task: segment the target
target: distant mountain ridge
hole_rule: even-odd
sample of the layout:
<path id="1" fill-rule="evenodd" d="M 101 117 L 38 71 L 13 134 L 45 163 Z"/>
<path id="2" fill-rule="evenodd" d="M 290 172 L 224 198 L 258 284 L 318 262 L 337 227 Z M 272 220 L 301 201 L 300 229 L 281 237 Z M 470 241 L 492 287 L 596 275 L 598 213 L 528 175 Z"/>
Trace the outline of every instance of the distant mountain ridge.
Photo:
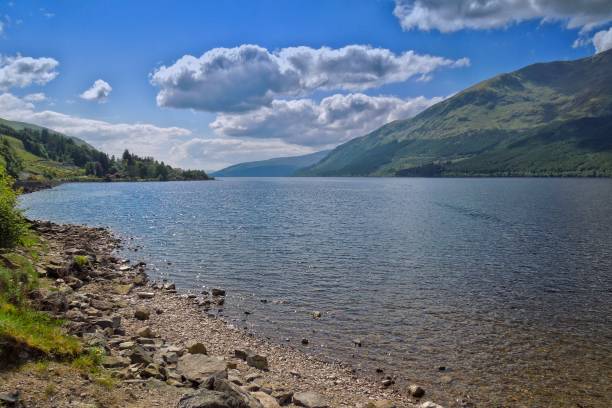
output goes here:
<path id="1" fill-rule="evenodd" d="M 431 107 L 410 119 L 392 122 L 364 136 L 359 137 L 339 146 L 320 162 L 298 172 L 298 175 L 321 176 L 602 176 L 612 176 L 612 49 L 585 59 L 534 64 L 514 72 L 500 75 L 475 85 Z"/>
<path id="2" fill-rule="evenodd" d="M 296 172 L 302 169 L 315 164 L 325 157 L 331 150 L 325 150 L 306 155 L 290 157 L 275 158 L 266 160 L 242 163 L 230 166 L 211 174 L 217 177 L 287 177 L 295 175 Z"/>

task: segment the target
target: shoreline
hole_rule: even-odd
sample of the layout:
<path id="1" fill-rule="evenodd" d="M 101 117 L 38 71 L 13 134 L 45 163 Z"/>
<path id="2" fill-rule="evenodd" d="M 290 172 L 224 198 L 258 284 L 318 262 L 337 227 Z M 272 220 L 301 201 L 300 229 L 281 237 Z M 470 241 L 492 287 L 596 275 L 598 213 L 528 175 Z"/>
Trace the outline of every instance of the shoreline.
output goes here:
<path id="1" fill-rule="evenodd" d="M 291 406 L 388 408 L 395 407 L 417 408 L 435 408 L 440 406 L 428 401 L 422 390 L 394 386 L 394 378 L 386 378 L 381 382 L 357 373 L 345 364 L 325 361 L 311 354 L 255 336 L 219 318 L 208 315 L 206 310 L 224 305 L 226 292 L 219 290 L 199 296 L 177 292 L 173 283 L 150 282 L 143 262 L 132 264 L 114 257 L 123 244 L 110 230 L 79 225 L 62 225 L 44 221 L 32 221 L 33 228 L 43 239 L 50 251 L 38 266 L 39 274 L 48 276 L 55 288 L 46 296 L 57 297 L 56 292 L 66 292 L 66 298 L 46 303 L 58 317 L 65 319 L 68 331 L 87 340 L 102 343 L 108 354 L 102 363 L 121 380 L 117 387 L 118 394 L 137 385 L 148 392 L 134 395 L 135 401 L 124 401 L 125 406 L 141 406 L 140 402 L 156 398 L 162 401 L 160 406 L 176 406 L 186 394 L 211 392 L 202 387 L 204 380 L 191 378 L 186 366 L 199 358 L 224 362 L 221 377 L 247 395 L 243 398 L 259 399 L 265 408 L 283 405 Z M 72 271 L 69 264 L 75 256 L 88 256 L 90 263 L 86 271 Z M 150 363 L 139 362 L 133 351 L 142 346 L 150 355 Z M 206 351 L 205 357 L 187 352 L 192 344 L 200 344 Z M 0 392 L 10 392 L 11 378 L 9 374 L 7 388 L 0 386 Z M 252 366 L 269 366 L 266 371 Z M 243 354 L 251 355 L 247 361 L 242 360 Z M 195 386 L 204 391 L 194 391 Z M 466 401 L 462 406 L 472 406 Z M 212 364 L 205 361 L 197 364 Z M 26 390 L 23 397 L 28 398 Z"/>

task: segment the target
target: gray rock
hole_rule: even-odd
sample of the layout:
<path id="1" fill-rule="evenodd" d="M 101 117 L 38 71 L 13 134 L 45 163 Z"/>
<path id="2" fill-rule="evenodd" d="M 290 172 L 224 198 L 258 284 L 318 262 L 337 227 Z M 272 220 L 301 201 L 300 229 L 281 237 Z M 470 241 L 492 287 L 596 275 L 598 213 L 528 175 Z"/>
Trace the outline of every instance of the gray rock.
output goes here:
<path id="1" fill-rule="evenodd" d="M 408 387 L 408 391 L 410 395 L 416 398 L 420 398 L 425 395 L 425 390 L 421 387 L 415 384 L 413 384 Z"/>
<path id="2" fill-rule="evenodd" d="M 252 382 L 258 379 L 262 378 L 262 375 L 258 373 L 250 373 L 245 376 L 245 380 L 248 382 Z"/>
<path id="3" fill-rule="evenodd" d="M 193 393 L 183 396 L 178 404 L 178 408 L 263 408 L 262 404 L 254 397 L 241 389 L 237 385 L 233 384 L 226 380 L 220 379 L 216 379 L 211 385 L 210 389 L 200 389 Z"/>
<path id="4" fill-rule="evenodd" d="M 301 392 L 293 394 L 293 403 L 298 406 L 309 408 L 328 408 L 329 406 L 324 398 L 320 394 L 313 392 Z"/>
<path id="5" fill-rule="evenodd" d="M 162 359 L 168 364 L 176 364 L 178 361 L 179 357 L 178 353 L 174 352 L 167 352 L 162 355 Z"/>
<path id="6" fill-rule="evenodd" d="M 430 401 L 428 401 L 423 403 L 418 406 L 420 408 L 444 408 L 443 406 L 436 404 Z"/>
<path id="7" fill-rule="evenodd" d="M 145 327 L 140 329 L 136 331 L 137 336 L 145 338 L 151 338 L 155 337 L 150 327 Z"/>
<path id="8" fill-rule="evenodd" d="M 153 362 L 153 358 L 152 354 L 146 351 L 143 347 L 139 345 L 135 345 L 127 354 L 126 352 L 126 357 L 128 357 L 132 363 L 137 364 L 149 364 Z"/>
<path id="9" fill-rule="evenodd" d="M 235 349 L 234 353 L 235 357 L 240 359 L 242 360 L 246 360 L 248 355 L 253 354 L 253 351 L 252 351 L 248 349 Z"/>
<path id="10" fill-rule="evenodd" d="M 111 368 L 109 369 L 116 368 L 122 368 L 126 367 L 130 364 L 130 360 L 126 358 L 118 356 L 104 356 L 102 360 L 101 365 L 105 368 Z"/>
<path id="11" fill-rule="evenodd" d="M 311 313 L 313 314 L 312 315 L 314 319 L 320 319 L 322 317 L 322 313 L 319 311 L 315 311 Z"/>
<path id="12" fill-rule="evenodd" d="M 138 298 L 143 299 L 152 299 L 155 295 L 155 293 L 153 292 L 140 292 L 137 294 Z"/>
<path id="13" fill-rule="evenodd" d="M 212 296 L 225 296 L 226 292 L 225 290 L 217 288 L 212 288 L 211 291 Z"/>
<path id="14" fill-rule="evenodd" d="M 264 408 L 280 408 L 280 405 L 276 399 L 270 395 L 269 395 L 264 392 L 259 391 L 257 392 L 252 393 L 252 396 L 256 398 L 261 404 Z"/>
<path id="15" fill-rule="evenodd" d="M 286 390 L 282 389 L 277 389 L 272 392 L 271 396 L 273 396 L 278 402 L 281 406 L 289 405 L 292 401 L 292 398 L 294 394 L 293 391 Z"/>
<path id="16" fill-rule="evenodd" d="M 247 365 L 262 370 L 269 370 L 267 358 L 265 356 L 258 354 L 249 354 L 246 359 Z"/>
<path id="17" fill-rule="evenodd" d="M 177 373 L 181 375 L 187 380 L 196 384 L 208 384 L 212 382 L 216 379 L 227 379 L 228 375 L 227 371 L 228 369 L 227 362 L 221 357 L 209 356 L 202 354 L 186 354 L 180 358 L 179 358 L 176 369 Z"/>
<path id="18" fill-rule="evenodd" d="M 186 348 L 189 353 L 194 354 L 207 354 L 207 350 L 204 344 L 203 344 L 199 342 L 191 342 L 187 344 Z"/>
<path id="19" fill-rule="evenodd" d="M 150 316 L 150 312 L 148 309 L 141 307 L 136 308 L 136 309 L 134 313 L 134 317 L 139 320 L 148 320 Z"/>

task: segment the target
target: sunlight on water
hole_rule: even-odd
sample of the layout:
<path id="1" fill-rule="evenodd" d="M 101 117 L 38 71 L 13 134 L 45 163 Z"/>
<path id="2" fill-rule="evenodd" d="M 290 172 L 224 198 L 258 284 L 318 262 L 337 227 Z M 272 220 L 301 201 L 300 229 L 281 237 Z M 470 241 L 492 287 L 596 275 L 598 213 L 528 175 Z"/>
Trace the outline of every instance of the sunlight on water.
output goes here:
<path id="1" fill-rule="evenodd" d="M 217 285 L 229 291 L 224 316 L 236 325 L 290 344 L 357 365 L 370 374 L 377 368 L 426 384 L 435 400 L 449 404 L 455 398 L 469 393 L 482 406 L 521 406 L 576 406 L 608 407 L 612 397 L 612 180 L 562 179 L 226 179 L 215 182 L 71 184 L 21 197 L 29 217 L 65 222 L 108 226 L 141 249 L 128 256 L 149 261 L 158 277 L 168 277 L 185 290 Z M 310 315 L 313 310 L 323 311 L 323 318 L 315 321 Z M 309 347 L 298 344 L 303 337 L 310 339 Z M 361 339 L 363 347 L 355 348 L 354 338 Z"/>

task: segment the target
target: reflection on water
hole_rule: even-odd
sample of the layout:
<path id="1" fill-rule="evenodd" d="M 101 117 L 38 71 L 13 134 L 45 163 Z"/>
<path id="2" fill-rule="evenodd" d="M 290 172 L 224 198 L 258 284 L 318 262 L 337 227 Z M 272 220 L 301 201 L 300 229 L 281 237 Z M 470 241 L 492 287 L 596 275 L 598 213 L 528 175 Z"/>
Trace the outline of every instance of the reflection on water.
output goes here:
<path id="1" fill-rule="evenodd" d="M 142 247 L 136 256 L 152 260 L 158 275 L 172 279 L 185 290 L 214 285 L 226 288 L 230 295 L 223 315 L 237 324 L 281 342 L 287 337 L 296 348 L 303 337 L 310 339 L 309 349 L 371 370 L 378 367 L 427 385 L 433 398 L 450 406 L 454 397 L 469 394 L 482 406 L 575 407 L 610 407 L 612 392 L 612 181 L 567 179 L 224 179 L 216 182 L 72 184 L 22 197 L 22 202 L 31 217 L 57 221 L 109 226 Z M 323 318 L 315 321 L 309 314 L 314 310 L 323 311 Z M 353 345 L 354 338 L 363 340 L 360 349 Z"/>

